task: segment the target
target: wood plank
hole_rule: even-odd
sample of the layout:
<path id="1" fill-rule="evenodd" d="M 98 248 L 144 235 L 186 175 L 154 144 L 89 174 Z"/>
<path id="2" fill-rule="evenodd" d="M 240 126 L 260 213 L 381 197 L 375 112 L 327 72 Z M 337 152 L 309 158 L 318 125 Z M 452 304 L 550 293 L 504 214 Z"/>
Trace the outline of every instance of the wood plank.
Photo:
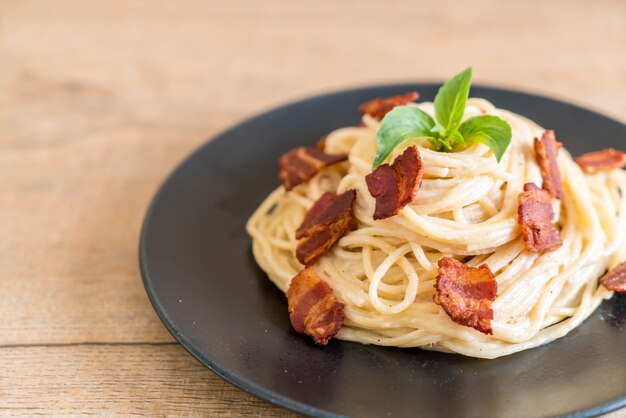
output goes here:
<path id="1" fill-rule="evenodd" d="M 1 326 L 0 343 L 82 342 L 87 341 L 171 341 L 150 307 L 140 280 L 137 257 L 138 236 L 144 212 L 162 176 L 162 166 L 170 168 L 188 151 L 187 146 L 176 146 L 176 135 L 168 138 L 167 133 L 154 133 L 160 147 L 151 147 L 128 132 L 91 134 L 89 140 L 28 152 L 3 152 L 0 157 L 0 195 L 1 219 L 9 219 L 3 226 L 2 256 L 0 271 L 0 294 L 11 296 L 0 305 L 0 318 L 12 318 Z M 127 154 L 143 155 L 134 161 L 128 161 Z"/>
<path id="2" fill-rule="evenodd" d="M 297 416 L 246 393 L 227 383 L 191 358 L 183 348 L 175 344 L 153 346 L 147 345 L 118 346 L 114 345 L 0 348 L 3 366 L 0 370 L 0 415 L 18 415 L 27 416 L 55 414 L 59 416 L 98 415 L 115 416 L 119 415 L 180 416 L 210 416 L 214 417 L 245 416 L 290 417 Z"/>

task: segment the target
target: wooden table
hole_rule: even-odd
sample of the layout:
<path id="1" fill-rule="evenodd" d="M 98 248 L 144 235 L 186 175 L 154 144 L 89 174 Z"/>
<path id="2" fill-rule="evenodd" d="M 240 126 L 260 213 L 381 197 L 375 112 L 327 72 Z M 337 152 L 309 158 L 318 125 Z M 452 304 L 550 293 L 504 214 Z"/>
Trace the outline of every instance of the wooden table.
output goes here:
<path id="1" fill-rule="evenodd" d="M 571 1 L 473 1 L 471 7 L 440 0 L 436 6 L 414 1 L 221 2 L 193 1 L 0 1 L 0 296 L 0 414 L 123 414 L 239 416 L 286 416 L 290 413 L 247 394 L 212 374 L 177 345 L 154 314 L 142 287 L 137 260 L 138 235 L 145 210 L 162 180 L 185 156 L 217 132 L 252 114 L 304 96 L 346 87 L 399 81 L 442 80 L 472 63 L 477 81 L 560 97 L 626 121 L 626 4 L 623 0 Z"/>

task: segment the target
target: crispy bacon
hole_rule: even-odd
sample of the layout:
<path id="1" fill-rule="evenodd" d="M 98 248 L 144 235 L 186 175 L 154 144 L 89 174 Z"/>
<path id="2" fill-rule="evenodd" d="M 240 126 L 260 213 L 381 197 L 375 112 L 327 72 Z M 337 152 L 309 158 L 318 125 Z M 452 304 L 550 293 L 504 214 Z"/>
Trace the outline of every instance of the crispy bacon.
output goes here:
<path id="1" fill-rule="evenodd" d="M 331 287 L 324 281 L 319 278 L 311 266 L 294 277 L 286 294 L 288 301 L 288 309 L 293 328 L 298 332 L 312 337 L 316 344 L 324 346 L 328 344 L 329 339 L 335 336 L 343 324 L 344 316 L 344 305 L 338 302 Z"/>
<path id="2" fill-rule="evenodd" d="M 318 148 L 312 147 L 299 147 L 289 151 L 281 156 L 279 163 L 279 178 L 286 190 L 290 190 L 294 187 L 310 179 L 322 169 L 330 165 L 347 160 L 347 154 L 327 154 Z"/>
<path id="3" fill-rule="evenodd" d="M 329 135 L 325 135 L 319 139 L 314 147 L 321 151 L 325 151 L 326 144 L 326 140 L 328 136 Z"/>
<path id="4" fill-rule="evenodd" d="M 601 284 L 608 289 L 616 292 L 622 294 L 626 294 L 626 262 L 625 262 L 618 265 L 612 269 L 605 275 L 600 279 Z"/>
<path id="5" fill-rule="evenodd" d="M 352 189 L 338 195 L 329 191 L 320 197 L 306 214 L 303 222 L 296 231 L 296 239 L 302 239 L 296 248 L 296 256 L 299 261 L 306 266 L 312 265 L 324 254 L 344 235 L 355 225 L 353 208 L 356 197 L 356 190 Z"/>
<path id="6" fill-rule="evenodd" d="M 377 200 L 373 217 L 375 220 L 387 218 L 396 215 L 399 211 L 400 191 L 397 177 L 394 169 L 388 164 L 383 164 L 365 177 L 369 192 Z"/>
<path id="7" fill-rule="evenodd" d="M 559 231 L 552 222 L 554 214 L 549 193 L 545 190 L 540 189 L 533 183 L 528 183 L 524 185 L 524 192 L 521 193 L 518 198 L 519 205 L 518 210 L 518 223 L 520 224 L 526 248 L 531 252 L 540 253 L 544 253 L 554 251 L 562 245 L 562 242 Z"/>
<path id="8" fill-rule="evenodd" d="M 397 106 L 402 106 L 419 99 L 419 93 L 415 91 L 409 92 L 404 95 L 394 96 L 386 98 L 377 98 L 364 103 L 358 107 L 359 112 L 363 114 L 368 114 L 373 117 L 380 120 L 390 111 Z"/>
<path id="9" fill-rule="evenodd" d="M 591 174 L 601 171 L 605 171 L 622 168 L 626 165 L 626 153 L 610 148 L 603 150 L 584 154 L 576 158 L 575 159 L 576 163 L 582 168 L 584 172 Z"/>
<path id="10" fill-rule="evenodd" d="M 556 141 L 554 131 L 550 130 L 546 130 L 543 134 L 541 140 L 535 137 L 534 144 L 536 158 L 542 174 L 543 180 L 543 189 L 547 190 L 553 198 L 562 199 L 564 196 L 563 187 L 557 162 L 557 158 L 558 150 L 562 147 L 562 143 Z"/>
<path id="11" fill-rule="evenodd" d="M 469 267 L 453 258 L 445 257 L 438 261 L 439 272 L 435 287 L 437 292 L 434 296 L 435 303 L 439 304 L 453 321 L 461 325 L 471 327 L 485 334 L 492 335 L 491 321 L 493 317 L 492 303 L 496 298 L 498 287 L 494 275 L 486 264 L 473 268 Z"/>
<path id="12" fill-rule="evenodd" d="M 397 157 L 391 165 L 387 164 L 383 164 L 371 173 L 367 175 L 365 179 L 370 193 L 376 200 L 375 211 L 373 217 L 376 220 L 388 218 L 396 215 L 399 210 L 411 202 L 414 198 L 421 184 L 423 173 L 423 167 L 421 157 L 416 146 L 411 146 L 404 151 L 401 155 Z"/>

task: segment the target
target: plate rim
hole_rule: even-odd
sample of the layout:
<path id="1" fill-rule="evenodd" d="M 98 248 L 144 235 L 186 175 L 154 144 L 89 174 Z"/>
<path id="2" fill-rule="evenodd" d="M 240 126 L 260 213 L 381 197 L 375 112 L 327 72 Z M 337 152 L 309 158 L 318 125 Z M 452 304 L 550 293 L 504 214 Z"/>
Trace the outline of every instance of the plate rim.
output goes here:
<path id="1" fill-rule="evenodd" d="M 408 81 L 402 82 L 367 84 L 335 90 L 324 91 L 319 94 L 309 95 L 281 104 L 264 111 L 240 118 L 228 126 L 209 137 L 181 160 L 176 165 L 162 181 L 152 196 L 141 225 L 138 247 L 138 258 L 142 282 L 150 303 L 163 325 L 179 344 L 193 357 L 212 372 L 227 382 L 248 393 L 277 406 L 312 417 L 327 418 L 345 417 L 345 415 L 338 414 L 297 401 L 262 387 L 221 367 L 215 362 L 205 356 L 193 346 L 175 326 L 156 295 L 149 277 L 147 262 L 146 247 L 148 226 L 156 206 L 164 191 L 184 166 L 214 142 L 229 134 L 240 126 L 263 118 L 272 113 L 279 112 L 292 106 L 305 102 L 372 89 L 396 89 L 407 86 L 416 86 L 416 89 L 438 87 L 441 83 L 429 81 Z M 528 96 L 582 110 L 612 121 L 626 127 L 625 123 L 611 116 L 589 108 L 554 97 L 513 88 L 477 83 L 471 88 L 487 89 L 502 93 L 512 93 L 518 95 Z M 608 402 L 583 410 L 573 411 L 564 416 L 575 418 L 591 418 L 610 413 L 626 406 L 626 392 L 624 395 Z"/>

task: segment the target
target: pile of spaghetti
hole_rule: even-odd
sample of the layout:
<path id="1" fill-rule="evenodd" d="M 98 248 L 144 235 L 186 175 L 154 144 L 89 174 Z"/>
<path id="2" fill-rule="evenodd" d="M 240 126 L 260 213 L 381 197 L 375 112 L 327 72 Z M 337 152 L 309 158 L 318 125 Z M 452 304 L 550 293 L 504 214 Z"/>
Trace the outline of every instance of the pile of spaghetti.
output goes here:
<path id="1" fill-rule="evenodd" d="M 626 173 L 621 169 L 626 163 L 626 154 L 612 149 L 583 155 L 574 160 L 556 139 L 554 133 L 515 113 L 496 108 L 483 99 L 467 99 L 462 113 L 463 120 L 490 114 L 509 124 L 510 140 L 498 161 L 492 148 L 477 140 L 438 151 L 429 138 L 402 138 L 384 161 L 372 169 L 381 147 L 379 129 L 385 115 L 397 106 L 419 109 L 432 116 L 436 113 L 433 103 L 413 103 L 417 93 L 366 102 L 360 109 L 364 113 L 361 126 L 341 128 L 327 135 L 316 147 L 299 147 L 285 154 L 280 161 L 280 178 L 283 185 L 271 193 L 249 220 L 247 230 L 252 237 L 254 257 L 269 277 L 287 296 L 292 326 L 324 346 L 331 337 L 369 344 L 404 347 L 416 347 L 491 359 L 544 344 L 569 333 L 615 292 L 626 293 L 626 235 Z"/>

